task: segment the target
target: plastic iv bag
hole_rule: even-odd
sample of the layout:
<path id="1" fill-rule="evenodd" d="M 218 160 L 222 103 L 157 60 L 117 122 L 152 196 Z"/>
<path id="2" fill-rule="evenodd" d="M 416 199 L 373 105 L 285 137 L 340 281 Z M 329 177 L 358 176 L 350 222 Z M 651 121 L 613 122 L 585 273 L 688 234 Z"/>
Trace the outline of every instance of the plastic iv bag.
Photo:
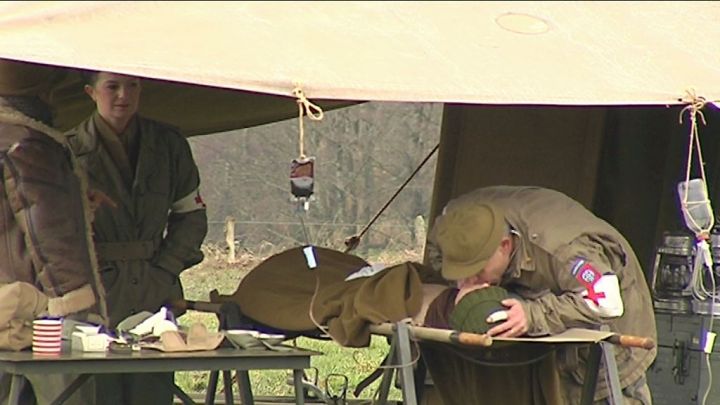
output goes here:
<path id="1" fill-rule="evenodd" d="M 677 187 L 681 209 L 686 227 L 696 235 L 704 232 L 708 233 L 713 224 L 713 214 L 705 183 L 701 178 L 692 179 L 687 182 L 683 181 L 679 183 Z"/>

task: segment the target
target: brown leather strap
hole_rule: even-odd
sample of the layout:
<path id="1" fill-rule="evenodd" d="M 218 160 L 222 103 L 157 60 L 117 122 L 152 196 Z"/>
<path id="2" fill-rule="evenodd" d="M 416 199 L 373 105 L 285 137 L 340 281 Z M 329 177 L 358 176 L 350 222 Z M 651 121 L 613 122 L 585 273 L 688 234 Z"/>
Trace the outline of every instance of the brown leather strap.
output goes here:
<path id="1" fill-rule="evenodd" d="M 150 259 L 154 256 L 155 250 L 154 243 L 151 241 L 130 241 L 128 242 L 105 242 L 96 244 L 96 250 L 99 260 L 104 261 L 131 260 L 146 260 Z"/>

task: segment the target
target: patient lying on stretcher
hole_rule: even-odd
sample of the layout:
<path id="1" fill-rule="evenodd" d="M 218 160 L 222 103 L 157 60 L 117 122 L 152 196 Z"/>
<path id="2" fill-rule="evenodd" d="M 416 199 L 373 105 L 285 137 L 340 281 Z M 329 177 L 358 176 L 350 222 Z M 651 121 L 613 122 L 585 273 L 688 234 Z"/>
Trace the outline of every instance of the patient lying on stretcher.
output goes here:
<path id="1" fill-rule="evenodd" d="M 347 347 L 368 347 L 370 340 L 369 325 L 387 322 L 395 322 L 410 318 L 419 312 L 423 302 L 422 285 L 434 277 L 440 283 L 445 283 L 435 272 L 419 263 L 405 262 L 379 269 L 372 266 L 360 257 L 330 249 L 313 246 L 314 266 L 309 266 L 304 249 L 300 247 L 287 250 L 270 257 L 257 266 L 243 278 L 235 293 L 225 296 L 211 292 L 210 298 L 213 303 L 235 303 L 245 317 L 269 327 L 288 332 L 304 332 L 321 329 L 329 335 L 338 343 Z"/>
<path id="2" fill-rule="evenodd" d="M 277 254 L 263 261 L 246 276 L 232 295 L 223 296 L 211 292 L 211 301 L 215 303 L 234 303 L 245 318 L 290 336 L 292 331 L 304 333 L 323 328 L 336 342 L 349 347 L 366 347 L 369 341 L 368 325 L 414 318 L 416 325 L 422 325 L 425 313 L 431 301 L 444 291 L 448 294 L 454 289 L 433 270 L 419 263 L 406 262 L 388 266 L 381 270 L 370 265 L 360 257 L 321 247 L 313 247 L 315 267 L 309 269 L 304 248 L 298 247 Z M 473 306 L 477 297 L 492 291 L 505 297 L 503 288 L 483 286 L 481 293 L 468 295 L 468 303 Z M 467 288 L 460 287 L 461 295 L 481 288 L 477 286 Z"/>

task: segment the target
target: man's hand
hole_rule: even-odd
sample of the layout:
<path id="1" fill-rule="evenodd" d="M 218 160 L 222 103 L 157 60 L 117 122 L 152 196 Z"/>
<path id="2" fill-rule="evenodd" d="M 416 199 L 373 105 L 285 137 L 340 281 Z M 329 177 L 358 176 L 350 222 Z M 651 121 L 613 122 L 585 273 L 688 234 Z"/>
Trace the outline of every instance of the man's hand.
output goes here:
<path id="1" fill-rule="evenodd" d="M 501 303 L 508 308 L 505 312 L 507 313 L 507 320 L 501 324 L 491 328 L 488 332 L 489 336 L 510 337 L 515 337 L 520 336 L 526 333 L 528 329 L 528 325 L 527 318 L 522 305 L 521 302 L 516 299 L 504 299 Z M 487 319 L 490 324 L 492 319 Z"/>
<path id="2" fill-rule="evenodd" d="M 92 190 L 88 190 L 87 195 L 90 206 L 91 213 L 94 215 L 95 211 L 102 205 L 106 205 L 113 208 L 117 208 L 117 204 L 108 196 L 100 190 L 90 189 Z"/>

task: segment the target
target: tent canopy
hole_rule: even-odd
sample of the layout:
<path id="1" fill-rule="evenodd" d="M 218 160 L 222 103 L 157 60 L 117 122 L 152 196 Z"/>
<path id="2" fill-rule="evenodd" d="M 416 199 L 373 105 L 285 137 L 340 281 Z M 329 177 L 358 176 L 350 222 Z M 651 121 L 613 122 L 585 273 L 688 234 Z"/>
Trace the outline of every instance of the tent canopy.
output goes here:
<path id="1" fill-rule="evenodd" d="M 157 94 L 157 102 L 177 106 L 174 119 L 187 135 L 253 125 L 291 116 L 297 109 L 291 97 L 294 88 L 299 85 L 310 99 L 371 100 L 489 104 L 601 105 L 678 104 L 690 88 L 710 100 L 720 100 L 720 43 L 709 39 L 720 37 L 720 3 L 712 2 L 192 2 L 0 2 L 0 57 L 71 67 L 112 71 L 163 80 L 158 87 L 171 89 Z M 77 86 L 61 98 L 60 126 L 72 125 L 89 109 L 88 104 L 67 105 L 67 100 L 86 100 Z M 176 85 L 170 81 L 245 91 L 231 92 Z M 209 100 L 214 115 L 204 124 L 196 123 Z M 149 94 L 144 103 L 151 112 L 156 99 Z M 170 112 L 150 114 L 170 119 Z"/>
<path id="2" fill-rule="evenodd" d="M 687 119 L 682 127 L 677 122 L 682 106 L 664 109 L 664 105 L 685 104 L 687 91 L 712 101 L 720 99 L 720 36 L 720 2 L 143 2 L 0 2 L 0 57 L 66 67 L 113 71 L 152 79 L 145 84 L 141 113 L 179 126 L 187 136 L 258 125 L 297 115 L 293 91 L 298 85 L 311 100 L 336 100 L 321 103 L 326 109 L 366 100 L 446 103 L 431 217 L 451 198 L 475 187 L 492 184 L 534 184 L 556 188 L 576 198 L 626 233 L 645 263 L 651 263 L 652 248 L 659 235 L 678 221 L 674 190 L 683 168 L 683 151 L 687 150 Z M 55 90 L 56 123 L 63 129 L 77 124 L 92 108 L 76 75 L 71 74 Z M 710 163 L 711 195 L 720 195 L 720 162 Z M 720 156 L 720 141 L 709 142 L 710 156 Z M 708 114 L 708 123 L 720 121 L 718 109 Z"/>

